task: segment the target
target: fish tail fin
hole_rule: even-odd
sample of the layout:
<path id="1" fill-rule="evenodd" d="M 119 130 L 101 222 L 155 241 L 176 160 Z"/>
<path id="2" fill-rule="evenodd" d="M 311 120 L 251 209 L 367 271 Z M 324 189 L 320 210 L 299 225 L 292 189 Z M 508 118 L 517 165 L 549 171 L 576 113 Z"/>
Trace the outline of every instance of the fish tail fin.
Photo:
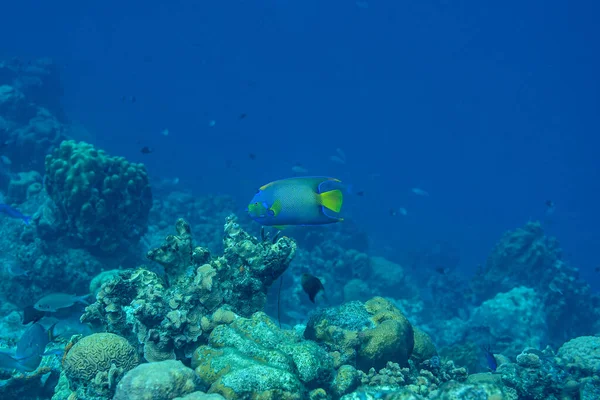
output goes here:
<path id="1" fill-rule="evenodd" d="M 337 189 L 325 192 L 319 195 L 320 204 L 324 207 L 337 213 L 341 211 L 343 200 L 343 194 L 341 190 Z"/>
<path id="2" fill-rule="evenodd" d="M 91 295 L 87 294 L 86 295 L 78 296 L 77 298 L 77 302 L 81 303 L 85 305 L 90 305 L 90 302 L 86 299 Z"/>

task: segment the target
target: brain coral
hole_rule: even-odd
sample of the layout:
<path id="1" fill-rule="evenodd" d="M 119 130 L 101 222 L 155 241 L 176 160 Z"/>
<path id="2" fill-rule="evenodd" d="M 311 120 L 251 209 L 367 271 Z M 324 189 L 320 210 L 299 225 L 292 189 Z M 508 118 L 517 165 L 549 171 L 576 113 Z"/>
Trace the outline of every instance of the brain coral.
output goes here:
<path id="1" fill-rule="evenodd" d="M 149 213 L 152 203 L 152 195 L 145 167 L 141 164 L 130 163 L 122 157 L 109 156 L 104 151 L 95 149 L 92 145 L 83 142 L 63 141 L 53 153 L 46 156 L 45 165 L 47 191 L 61 213 L 60 217 L 66 225 L 70 235 L 80 241 L 88 248 L 109 254 L 115 252 L 123 243 L 135 243 L 146 232 Z"/>
<path id="2" fill-rule="evenodd" d="M 71 389 L 76 389 L 93 381 L 99 373 L 108 373 L 111 369 L 118 368 L 124 372 L 128 371 L 137 366 L 139 362 L 136 350 L 123 338 L 117 335 L 109 333 L 96 333 L 81 339 L 71 348 L 65 356 L 63 364 L 64 371 L 70 383 Z"/>

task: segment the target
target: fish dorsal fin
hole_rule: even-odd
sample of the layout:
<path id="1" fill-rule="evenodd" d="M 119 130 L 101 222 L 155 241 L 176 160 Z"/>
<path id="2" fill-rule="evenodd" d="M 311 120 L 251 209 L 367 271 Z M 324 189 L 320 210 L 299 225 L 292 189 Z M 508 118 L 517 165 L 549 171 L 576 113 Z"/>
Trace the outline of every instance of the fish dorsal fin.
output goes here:
<path id="1" fill-rule="evenodd" d="M 318 195 L 319 203 L 324 207 L 334 212 L 339 213 L 341 209 L 343 201 L 343 194 L 341 190 L 335 189 Z"/>
<path id="2" fill-rule="evenodd" d="M 278 198 L 277 200 L 275 200 L 273 204 L 269 209 L 271 212 L 272 210 L 272 215 L 276 217 L 280 212 L 281 210 L 281 202 Z"/>

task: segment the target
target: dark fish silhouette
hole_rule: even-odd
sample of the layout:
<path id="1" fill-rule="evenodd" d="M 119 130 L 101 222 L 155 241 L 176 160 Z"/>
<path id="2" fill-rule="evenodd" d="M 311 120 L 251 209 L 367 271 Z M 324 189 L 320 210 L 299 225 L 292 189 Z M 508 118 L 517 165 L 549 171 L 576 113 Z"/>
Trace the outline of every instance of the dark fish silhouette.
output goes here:
<path id="1" fill-rule="evenodd" d="M 31 322 L 36 322 L 43 318 L 46 314 L 45 312 L 35 309 L 33 305 L 29 305 L 31 306 L 26 306 L 23 310 L 23 317 L 22 324 L 25 325 L 29 324 Z"/>
<path id="2" fill-rule="evenodd" d="M 242 119 L 246 118 L 247 114 L 245 113 L 241 113 L 238 118 L 239 120 L 243 120 Z"/>
<path id="3" fill-rule="evenodd" d="M 256 159 L 256 155 L 253 153 L 249 153 L 249 157 L 251 160 L 255 160 Z"/>
<path id="4" fill-rule="evenodd" d="M 355 193 L 357 194 L 357 195 L 362 197 L 363 195 L 364 197 L 364 191 L 359 191 Z"/>
<path id="5" fill-rule="evenodd" d="M 153 149 L 147 146 L 143 146 L 145 147 L 142 147 L 140 151 L 141 151 L 142 154 L 149 154 L 153 152 Z"/>
<path id="6" fill-rule="evenodd" d="M 320 280 L 316 277 L 307 273 L 302 274 L 301 282 L 302 288 L 309 297 L 310 301 L 313 303 L 315 302 L 315 298 L 320 291 L 324 291 L 324 288 Z"/>

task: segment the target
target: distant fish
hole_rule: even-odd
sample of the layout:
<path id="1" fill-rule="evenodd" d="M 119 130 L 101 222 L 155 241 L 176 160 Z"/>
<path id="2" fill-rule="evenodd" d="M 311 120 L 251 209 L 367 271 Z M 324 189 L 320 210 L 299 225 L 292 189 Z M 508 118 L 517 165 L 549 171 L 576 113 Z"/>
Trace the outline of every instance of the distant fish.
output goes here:
<path id="1" fill-rule="evenodd" d="M 337 163 L 342 164 L 346 164 L 346 155 L 344 151 L 340 148 L 338 148 L 337 147 L 336 152 L 338 154 L 330 156 L 330 160 Z"/>
<path id="2" fill-rule="evenodd" d="M 10 260 L 6 262 L 5 267 L 5 271 L 10 275 L 14 277 L 23 276 L 28 277 L 29 275 L 29 271 L 23 269 L 19 264 L 19 263 L 14 260 Z"/>
<path id="3" fill-rule="evenodd" d="M 305 293 L 308 295 L 311 302 L 315 304 L 315 299 L 319 292 L 324 291 L 324 288 L 321 281 L 316 277 L 312 275 L 307 273 L 303 273 L 301 280 L 301 285 Z"/>
<path id="4" fill-rule="evenodd" d="M 407 211 L 405 208 L 401 207 L 397 209 L 390 209 L 389 214 L 394 217 L 395 216 L 400 215 L 405 216 L 407 215 Z"/>
<path id="5" fill-rule="evenodd" d="M 60 309 L 70 307 L 76 303 L 81 303 L 86 305 L 90 304 L 85 300 L 89 295 L 77 296 L 72 294 L 60 293 L 52 293 L 43 297 L 34 304 L 34 307 L 36 310 L 48 312 L 54 312 Z"/>
<path id="6" fill-rule="evenodd" d="M 245 118 L 246 118 L 247 114 L 245 113 L 241 113 L 238 117 L 239 120 L 241 120 Z"/>
<path id="7" fill-rule="evenodd" d="M 163 129 L 161 132 L 162 135 L 165 136 L 169 136 L 169 129 Z"/>
<path id="8" fill-rule="evenodd" d="M 338 156 L 336 155 L 332 155 L 331 157 L 330 155 L 330 160 L 336 163 L 341 164 L 345 164 L 346 162 L 346 161 L 342 159 Z"/>
<path id="9" fill-rule="evenodd" d="M 174 185 L 175 185 L 179 184 L 180 180 L 178 177 L 177 177 L 173 178 L 173 179 L 171 183 Z"/>
<path id="10" fill-rule="evenodd" d="M 249 153 L 248 157 L 252 160 L 255 160 L 256 159 L 256 155 L 253 153 Z"/>
<path id="11" fill-rule="evenodd" d="M 300 164 L 297 164 L 292 167 L 292 172 L 294 172 L 296 174 L 305 174 L 309 171 Z"/>
<path id="12" fill-rule="evenodd" d="M 553 281 L 549 283 L 549 289 L 553 292 L 557 293 L 561 295 L 563 295 L 563 292 L 558 288 L 554 282 L 555 281 Z"/>
<path id="13" fill-rule="evenodd" d="M 357 194 L 355 195 L 362 196 L 360 197 L 364 196 L 365 192 L 364 194 L 364 191 L 359 191 L 355 193 Z"/>
<path id="14" fill-rule="evenodd" d="M 136 103 L 136 97 L 134 96 L 122 96 L 122 102 Z"/>
<path id="15" fill-rule="evenodd" d="M 208 125 L 212 128 L 213 127 L 216 125 L 216 121 L 214 120 L 210 120 Z"/>
<path id="16" fill-rule="evenodd" d="M 0 159 L 4 165 L 11 165 L 12 163 L 12 161 L 6 156 L 1 154 Z"/>
<path id="17" fill-rule="evenodd" d="M 429 196 L 429 193 L 426 191 L 422 189 L 418 188 L 412 188 L 411 191 L 413 193 L 420 196 L 425 196 L 423 197 Z"/>
<path id="18" fill-rule="evenodd" d="M 488 368 L 493 372 L 495 372 L 497 368 L 498 364 L 496 359 L 494 355 L 491 350 L 491 348 L 488 344 L 487 346 L 482 346 L 482 350 L 484 351 L 484 355 L 487 363 Z"/>
<path id="19" fill-rule="evenodd" d="M 149 154 L 153 152 L 154 150 L 151 148 L 147 146 L 143 146 L 145 147 L 142 147 L 140 151 L 141 151 L 142 154 Z"/>
<path id="20" fill-rule="evenodd" d="M 546 213 L 548 214 L 552 214 L 555 210 L 555 203 L 551 200 L 546 200 L 545 204 L 546 206 Z"/>
<path id="21" fill-rule="evenodd" d="M 21 212 L 7 204 L 0 204 L 0 212 L 5 214 L 12 218 L 19 219 L 23 220 L 23 221 L 26 225 L 30 225 L 31 216 L 27 216 L 21 213 Z"/>

